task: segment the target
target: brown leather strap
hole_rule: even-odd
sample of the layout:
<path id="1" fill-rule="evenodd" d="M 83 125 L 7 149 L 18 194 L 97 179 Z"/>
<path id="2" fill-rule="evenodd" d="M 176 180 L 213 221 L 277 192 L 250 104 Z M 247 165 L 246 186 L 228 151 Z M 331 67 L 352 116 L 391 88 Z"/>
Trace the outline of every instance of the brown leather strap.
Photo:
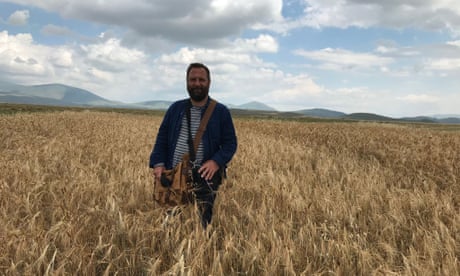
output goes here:
<path id="1" fill-rule="evenodd" d="M 194 140 L 194 148 L 196 153 L 198 151 L 198 147 L 203 135 L 209 120 L 215 107 L 217 103 L 214 99 L 211 99 L 209 104 L 202 118 Z"/>

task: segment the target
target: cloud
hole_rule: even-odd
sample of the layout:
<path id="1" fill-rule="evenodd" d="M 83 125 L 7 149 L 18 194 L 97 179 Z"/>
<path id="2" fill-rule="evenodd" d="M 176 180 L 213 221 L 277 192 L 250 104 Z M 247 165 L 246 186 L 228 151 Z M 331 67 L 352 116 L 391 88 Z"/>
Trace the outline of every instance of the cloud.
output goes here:
<path id="1" fill-rule="evenodd" d="M 183 91 L 185 75 L 185 69 L 188 63 L 199 61 L 207 64 L 210 68 L 212 75 L 212 81 L 213 91 L 217 93 L 219 97 L 233 101 L 247 97 L 257 97 L 266 93 L 275 86 L 271 81 L 275 74 L 273 70 L 274 65 L 263 61 L 256 55 L 260 53 L 277 51 L 278 44 L 273 37 L 266 35 L 261 35 L 252 39 L 237 39 L 228 44 L 228 46 L 217 49 L 183 47 L 172 53 L 160 55 L 154 62 L 154 70 L 161 76 L 155 83 L 164 89 L 176 87 Z"/>
<path id="2" fill-rule="evenodd" d="M 376 26 L 399 28 L 415 27 L 431 30 L 441 30 L 448 29 L 452 31 L 460 26 L 460 6 L 458 1 L 453 0 L 439 1 L 435 0 L 405 1 L 354 0 L 334 1 L 307 0 L 308 6 L 305 11 L 306 15 L 305 20 L 306 25 L 324 27 L 328 26 L 333 27 L 346 28 L 352 26 L 366 28 Z"/>
<path id="3" fill-rule="evenodd" d="M 186 95 L 184 91 L 185 69 L 190 62 L 200 61 L 206 63 L 212 69 L 213 93 L 225 102 L 246 101 L 246 96 L 257 98 L 269 93 L 279 82 L 284 82 L 284 74 L 276 70 L 274 65 L 258 58 L 257 54 L 277 51 L 279 45 L 274 37 L 262 34 L 254 38 L 236 39 L 230 42 L 227 47 L 215 49 L 183 47 L 169 54 L 163 54 L 154 58 L 140 50 L 125 47 L 119 39 L 101 34 L 98 42 L 86 44 L 72 44 L 64 46 L 52 45 L 48 46 L 37 44 L 30 34 L 9 35 L 7 31 L 2 31 L 0 35 L 0 73 L 22 84 L 58 82 L 83 88 L 109 99 L 128 102 L 157 99 L 175 100 Z"/>
<path id="4" fill-rule="evenodd" d="M 460 42 L 456 40 L 444 42 L 406 46 L 402 46 L 393 41 L 380 41 L 376 47 L 372 52 L 354 52 L 349 50 L 328 48 L 312 51 L 298 49 L 292 52 L 295 54 L 317 63 L 316 68 L 320 68 L 324 70 L 344 71 L 359 71 L 368 74 L 373 70 L 381 72 L 388 76 L 403 78 L 416 75 L 430 77 L 434 75 L 453 74 L 460 73 Z"/>
<path id="5" fill-rule="evenodd" d="M 41 33 L 45 35 L 52 36 L 68 36 L 73 34 L 73 31 L 68 28 L 51 24 L 47 24 L 41 29 Z"/>
<path id="6" fill-rule="evenodd" d="M 103 43 L 86 45 L 81 46 L 82 53 L 86 58 L 86 62 L 102 70 L 110 72 L 121 72 L 125 71 L 127 67 L 145 62 L 146 56 L 143 52 L 135 49 L 130 49 L 121 45 L 120 40 L 112 38 Z"/>
<path id="7" fill-rule="evenodd" d="M 263 52 L 270 53 L 276 53 L 278 50 L 279 46 L 276 40 L 273 36 L 264 34 L 260 34 L 257 38 L 251 39 L 237 39 L 236 42 L 236 46 L 240 51 L 245 52 L 252 52 L 259 53 Z"/>
<path id="8" fill-rule="evenodd" d="M 439 99 L 438 97 L 425 94 L 410 94 L 403 97 L 398 97 L 396 98 L 405 102 L 414 103 L 435 103 L 439 101 Z"/>
<path id="9" fill-rule="evenodd" d="M 449 71 L 460 70 L 460 58 L 454 59 L 448 59 L 444 58 L 446 59 L 441 59 L 431 60 L 425 63 L 426 68 L 434 70 L 445 71 Z"/>
<path id="10" fill-rule="evenodd" d="M 335 1 L 313 0 L 305 0 L 303 14 L 289 17 L 282 20 L 273 20 L 268 23 L 261 23 L 256 25 L 256 29 L 269 29 L 281 33 L 286 33 L 290 30 L 305 27 L 320 29 L 330 27 L 345 29 L 350 27 L 367 28 L 380 27 L 387 28 L 400 29 L 413 28 L 434 31 L 446 31 L 455 36 L 460 36 L 460 3 L 455 0 L 446 0 L 442 1 L 434 0 L 387 1 L 375 0 L 349 0 Z"/>
<path id="11" fill-rule="evenodd" d="M 374 67 L 383 67 L 394 62 L 393 58 L 383 57 L 369 53 L 357 53 L 350 51 L 342 49 L 325 48 L 320 50 L 312 51 L 308 51 L 300 49 L 293 51 L 295 55 L 301 56 L 321 63 L 320 65 L 323 69 L 336 70 L 348 70 L 357 68 L 360 69 L 366 69 Z"/>
<path id="12" fill-rule="evenodd" d="M 73 66 L 74 65 L 73 56 L 74 54 L 72 50 L 61 47 L 57 49 L 51 53 L 49 59 L 50 63 L 57 67 L 69 68 Z"/>
<path id="13" fill-rule="evenodd" d="M 280 74 L 274 77 L 274 81 L 278 82 L 277 89 L 269 93 L 269 99 L 268 101 L 272 104 L 289 106 L 287 105 L 293 105 L 295 106 L 303 103 L 309 105 L 317 101 L 318 98 L 324 96 L 326 89 L 317 84 L 311 77 L 305 74 L 291 75 Z"/>
<path id="14" fill-rule="evenodd" d="M 99 43 L 84 45 L 50 46 L 36 44 L 30 34 L 9 35 L 7 31 L 1 31 L 0 36 L 0 73 L 4 76 L 22 84 L 49 83 L 55 82 L 68 84 L 87 89 L 110 99 L 119 99 L 124 96 L 133 95 L 145 90 L 139 86 L 147 84 L 137 80 L 144 78 L 151 82 L 148 60 L 143 52 L 121 46 L 120 41 L 113 38 Z M 131 87 L 133 91 L 127 89 Z"/>
<path id="15" fill-rule="evenodd" d="M 30 14 L 28 10 L 18 10 L 9 16 L 8 20 L 8 24 L 18 26 L 26 25 L 28 24 L 28 20 L 30 16 Z"/>
<path id="16" fill-rule="evenodd" d="M 452 72 L 456 71 L 460 72 L 460 43 L 457 39 L 453 41 L 449 41 L 437 43 L 420 45 L 408 46 L 403 47 L 391 42 L 386 41 L 377 46 L 374 52 L 380 56 L 394 60 L 393 67 L 398 67 L 406 66 L 405 70 L 410 70 L 409 67 L 412 66 L 412 71 L 415 73 L 426 73 L 430 74 L 434 72 Z"/>
<path id="17" fill-rule="evenodd" d="M 448 41 L 447 44 L 450 45 L 460 48 L 460 40 L 457 40 L 453 41 Z"/>
<path id="18" fill-rule="evenodd" d="M 32 3 L 26 0 L 11 1 L 20 4 L 35 5 L 45 10 L 58 13 L 63 17 L 85 20 L 110 26 L 125 28 L 142 37 L 158 37 L 173 41 L 199 45 L 214 44 L 230 36 L 238 34 L 251 25 L 261 22 L 267 22 L 281 16 L 282 0 L 254 0 L 250 1 L 242 0 L 191 0 L 187 1 L 179 0 L 164 1 L 160 0 L 153 0 L 111 1 L 109 6 L 105 1 L 82 0 L 78 1 L 53 1 L 37 0 Z"/>
<path id="19" fill-rule="evenodd" d="M 162 55 L 159 59 L 159 61 L 184 65 L 194 61 L 201 61 L 210 64 L 221 64 L 250 65 L 254 67 L 259 66 L 268 66 L 258 59 L 256 54 L 267 52 L 276 52 L 278 48 L 278 43 L 274 37 L 267 35 L 259 35 L 257 38 L 237 39 L 231 42 L 226 46 L 218 49 L 206 48 L 194 48 L 184 47 L 174 53 Z"/>
<path id="20" fill-rule="evenodd" d="M 403 47 L 392 41 L 381 41 L 374 51 L 374 53 L 383 57 L 390 57 L 395 59 L 399 58 L 403 58 L 420 57 L 422 54 L 422 50 L 424 49 L 418 49 L 413 46 L 411 47 Z"/>
<path id="21" fill-rule="evenodd" d="M 0 34 L 0 73 L 4 76 L 8 76 L 15 79 L 26 76 L 43 76 L 49 73 L 50 68 L 41 62 L 44 55 L 44 48 L 40 46 L 33 46 L 33 37 L 29 34 L 18 34 L 10 37 L 7 31 L 2 31 Z"/>

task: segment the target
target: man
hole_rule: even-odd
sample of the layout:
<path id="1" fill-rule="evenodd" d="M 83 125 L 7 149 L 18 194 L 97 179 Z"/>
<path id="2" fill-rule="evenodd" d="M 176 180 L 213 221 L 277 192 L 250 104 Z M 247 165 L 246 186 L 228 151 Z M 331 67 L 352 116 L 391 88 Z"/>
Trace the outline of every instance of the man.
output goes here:
<path id="1" fill-rule="evenodd" d="M 187 67 L 186 82 L 189 99 L 179 100 L 172 104 L 167 111 L 160 126 L 156 141 L 151 154 L 149 166 L 153 169 L 154 178 L 159 179 L 165 169 L 172 169 L 181 161 L 184 154 L 189 152 L 189 130 L 187 118 L 187 109 L 190 108 L 190 127 L 193 140 L 202 117 L 210 101 L 209 90 L 211 81 L 209 69 L 202 63 L 192 63 Z M 208 123 L 196 153 L 196 164 L 200 166 L 198 172 L 202 179 L 195 194 L 202 224 L 205 229 L 211 221 L 213 205 L 215 200 L 216 194 L 225 172 L 227 164 L 232 158 L 237 148 L 237 140 L 233 123 L 229 110 L 223 104 L 217 103 Z"/>

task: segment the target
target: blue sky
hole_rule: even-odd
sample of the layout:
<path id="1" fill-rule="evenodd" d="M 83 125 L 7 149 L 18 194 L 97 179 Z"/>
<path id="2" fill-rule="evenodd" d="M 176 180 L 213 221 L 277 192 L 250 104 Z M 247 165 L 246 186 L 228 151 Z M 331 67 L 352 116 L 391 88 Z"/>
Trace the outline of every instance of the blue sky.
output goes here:
<path id="1" fill-rule="evenodd" d="M 212 75 L 211 96 L 226 104 L 241 104 L 251 101 L 263 102 L 281 111 L 315 108 L 325 108 L 345 112 L 370 112 L 393 117 L 460 113 L 460 2 L 452 0 L 417 0 L 402 1 L 352 0 L 330 1 L 321 0 L 169 0 L 105 0 L 62 0 L 6 1 L 0 0 L 0 80 L 23 84 L 61 83 L 86 89 L 105 98 L 129 103 L 152 100 L 174 100 L 186 97 L 185 84 L 185 67 L 191 62 L 203 62 L 210 67 Z"/>

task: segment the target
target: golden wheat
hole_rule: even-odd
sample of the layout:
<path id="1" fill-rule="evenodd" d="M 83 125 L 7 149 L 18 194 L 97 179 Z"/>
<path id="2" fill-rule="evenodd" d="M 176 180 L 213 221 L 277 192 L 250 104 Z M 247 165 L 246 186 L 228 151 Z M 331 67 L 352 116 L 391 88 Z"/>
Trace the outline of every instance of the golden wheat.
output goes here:
<path id="1" fill-rule="evenodd" d="M 164 211 L 152 202 L 152 178 L 148 166 L 148 158 L 162 117 L 93 112 L 61 112 L 0 116 L 0 274 L 9 275 L 337 275 L 458 275 L 460 252 L 460 132 L 446 132 L 400 125 L 367 123 L 306 123 L 235 119 L 239 148 L 228 170 L 228 178 L 219 191 L 213 223 L 208 231 L 202 231 L 193 205 L 166 221 Z"/>

